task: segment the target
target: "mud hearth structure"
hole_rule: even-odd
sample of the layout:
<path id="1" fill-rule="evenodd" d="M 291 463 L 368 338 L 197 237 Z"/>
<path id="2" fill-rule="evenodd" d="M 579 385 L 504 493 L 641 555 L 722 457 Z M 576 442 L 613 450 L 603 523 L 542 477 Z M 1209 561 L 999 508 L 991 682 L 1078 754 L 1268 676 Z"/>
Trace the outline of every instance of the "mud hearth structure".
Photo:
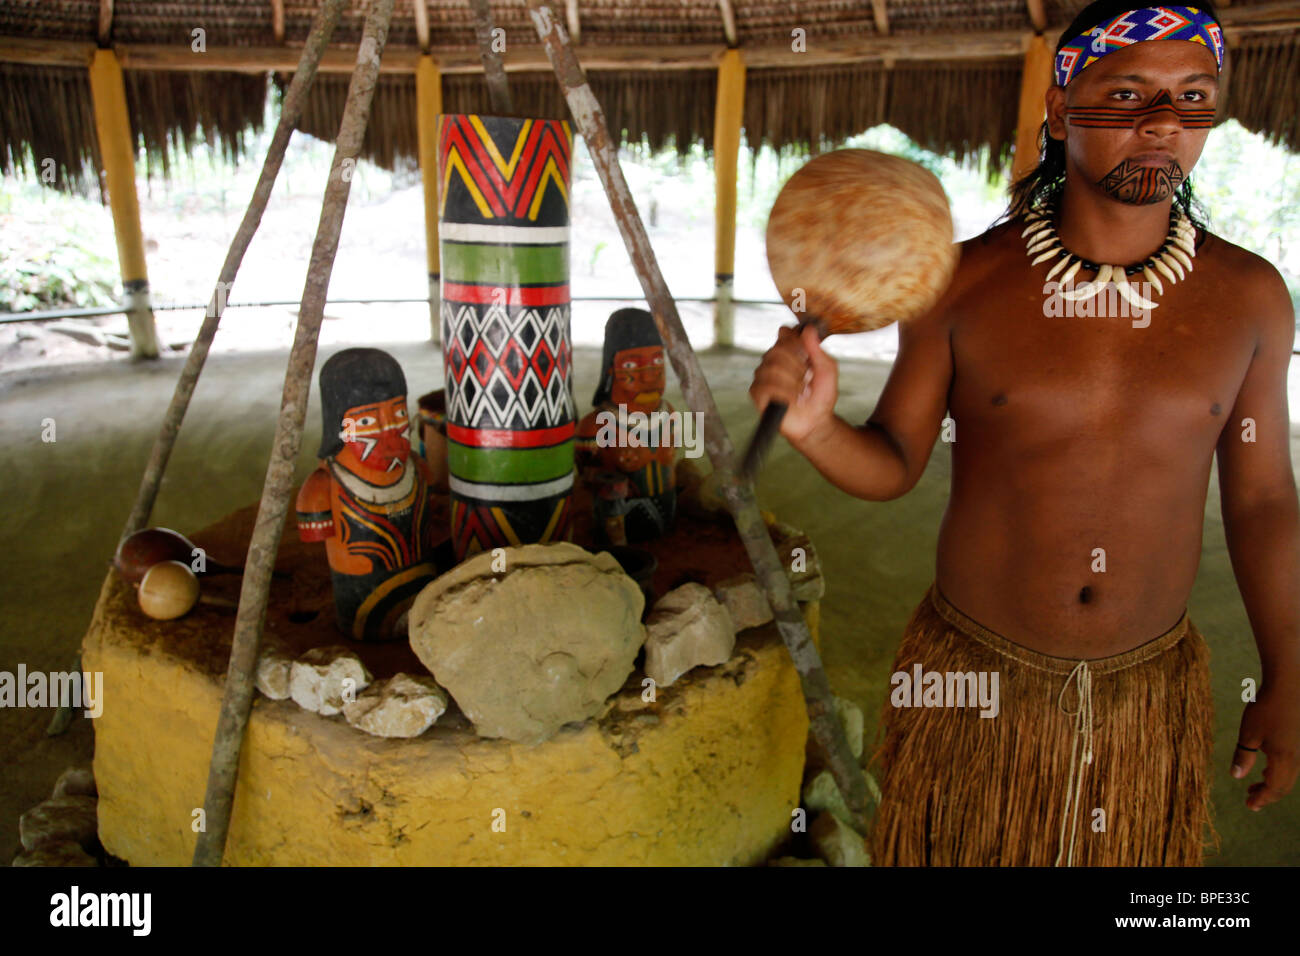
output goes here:
<path id="1" fill-rule="evenodd" d="M 596 717 L 569 726 L 535 747 L 480 736 L 454 705 L 427 732 L 408 740 L 366 735 L 343 721 L 258 695 L 245 742 L 225 863 L 234 865 L 749 864 L 764 861 L 790 834 L 791 812 L 798 804 L 808 725 L 796 670 L 771 623 L 739 632 L 731 658 L 717 667 L 697 667 L 644 701 L 642 663 Z M 109 852 L 136 865 L 188 865 L 193 854 L 229 647 L 233 612 L 204 604 L 180 621 L 157 622 L 141 615 L 130 585 L 113 574 L 105 584 L 83 647 L 85 668 L 104 674 L 105 707 L 94 728 L 100 838 Z M 265 634 L 294 654 L 338 642 L 327 570 L 319 556 L 286 528 Z M 655 547 L 660 562 L 652 586 L 660 594 L 692 579 L 709 587 L 747 568 L 744 552 L 729 521 L 688 520 Z M 376 681 L 400 672 L 426 675 L 407 643 L 352 643 Z M 254 509 L 247 509 L 192 537 L 213 556 L 237 558 L 249 536 Z M 217 596 L 237 594 L 236 576 L 204 583 Z M 817 604 L 804 605 L 812 624 Z"/>

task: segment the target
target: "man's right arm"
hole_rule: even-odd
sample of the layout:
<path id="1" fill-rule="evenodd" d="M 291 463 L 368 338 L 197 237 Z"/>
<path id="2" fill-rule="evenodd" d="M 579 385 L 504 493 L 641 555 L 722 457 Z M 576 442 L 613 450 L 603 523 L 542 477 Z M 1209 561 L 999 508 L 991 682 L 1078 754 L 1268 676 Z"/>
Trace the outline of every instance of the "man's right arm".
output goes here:
<path id="1" fill-rule="evenodd" d="M 760 413 L 770 400 L 784 401 L 789 407 L 780 433 L 832 483 L 847 493 L 867 500 L 882 501 L 900 497 L 914 486 L 925 469 L 947 409 L 953 370 L 947 302 L 942 300 L 929 313 L 900 326 L 900 350 L 873 414 L 862 426 L 852 426 L 833 412 L 837 391 L 837 365 L 821 348 L 814 331 L 807 330 L 797 339 L 791 330 L 783 329 L 776 346 L 765 355 L 750 392 Z"/>

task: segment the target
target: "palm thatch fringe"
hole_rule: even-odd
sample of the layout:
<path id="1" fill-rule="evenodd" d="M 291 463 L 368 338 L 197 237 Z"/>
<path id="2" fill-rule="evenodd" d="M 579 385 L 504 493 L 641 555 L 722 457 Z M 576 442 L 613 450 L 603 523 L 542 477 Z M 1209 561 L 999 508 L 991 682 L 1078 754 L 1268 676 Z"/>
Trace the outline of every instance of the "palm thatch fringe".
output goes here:
<path id="1" fill-rule="evenodd" d="M 87 71 L 73 68 L 0 66 L 0 169 L 6 176 L 23 170 L 55 188 L 85 196 L 98 184 L 99 157 L 93 107 Z M 124 72 L 128 113 L 137 147 L 145 152 L 147 173 L 168 176 L 173 157 L 178 153 L 189 155 L 200 141 L 219 149 L 231 161 L 242 158 L 250 135 L 263 126 L 268 85 L 266 76 L 142 71 Z M 55 172 L 53 183 L 41 174 L 49 167 Z"/>

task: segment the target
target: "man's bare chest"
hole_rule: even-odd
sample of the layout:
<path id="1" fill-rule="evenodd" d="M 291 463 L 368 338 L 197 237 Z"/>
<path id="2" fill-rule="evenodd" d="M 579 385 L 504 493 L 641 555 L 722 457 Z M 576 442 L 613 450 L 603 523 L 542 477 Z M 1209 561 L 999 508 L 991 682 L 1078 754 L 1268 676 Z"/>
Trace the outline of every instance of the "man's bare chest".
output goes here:
<path id="1" fill-rule="evenodd" d="M 1236 304 L 1194 294 L 1193 282 L 1173 291 L 1145 315 L 1134 313 L 1127 302 L 1099 298 L 1088 307 L 1061 309 L 1036 284 L 1022 280 L 994 295 L 984 289 L 958 303 L 952 327 L 954 374 L 950 403 L 953 415 L 993 437 L 1020 438 L 1032 442 L 1089 437 L 1158 445 L 1172 441 L 1214 442 L 1227 421 L 1254 351 L 1254 339 Z"/>

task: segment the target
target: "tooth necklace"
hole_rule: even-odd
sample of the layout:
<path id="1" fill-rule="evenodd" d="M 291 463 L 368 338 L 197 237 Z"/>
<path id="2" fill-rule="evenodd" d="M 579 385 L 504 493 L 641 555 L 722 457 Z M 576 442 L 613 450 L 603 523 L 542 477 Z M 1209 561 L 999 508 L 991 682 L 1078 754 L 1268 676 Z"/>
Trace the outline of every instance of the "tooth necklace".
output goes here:
<path id="1" fill-rule="evenodd" d="M 1172 286 L 1193 270 L 1192 260 L 1195 256 L 1195 230 L 1189 218 L 1180 210 L 1172 212 L 1170 230 L 1165 242 L 1157 252 L 1141 263 L 1125 266 L 1093 263 L 1066 250 L 1057 236 L 1054 223 L 1056 209 L 1054 203 L 1026 215 L 1027 228 L 1021 233 L 1027 243 L 1027 254 L 1035 266 L 1050 259 L 1056 260 L 1047 274 L 1048 283 L 1060 272 L 1061 297 L 1074 302 L 1094 297 L 1113 282 L 1120 295 L 1136 308 L 1151 309 L 1158 307 L 1158 303 L 1149 300 L 1129 281 L 1129 277 L 1141 275 L 1160 296 L 1165 292 L 1161 276 Z M 1097 272 L 1095 278 L 1076 287 L 1066 289 L 1081 269 Z"/>

